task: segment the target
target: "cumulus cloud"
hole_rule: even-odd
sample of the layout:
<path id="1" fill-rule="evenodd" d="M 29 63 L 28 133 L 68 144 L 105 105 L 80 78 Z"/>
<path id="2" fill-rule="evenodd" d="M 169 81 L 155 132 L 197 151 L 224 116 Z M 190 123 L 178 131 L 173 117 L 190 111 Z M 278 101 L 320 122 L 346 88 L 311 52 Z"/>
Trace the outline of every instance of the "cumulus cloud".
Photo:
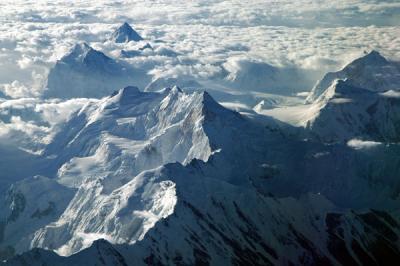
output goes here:
<path id="1" fill-rule="evenodd" d="M 0 58 L 5 57 L 0 64 L 0 83 L 9 84 L 16 80 L 30 88 L 28 83 L 32 81 L 31 71 L 41 74 L 44 83 L 46 71 L 55 61 L 63 56 L 74 43 L 84 40 L 112 56 L 118 56 L 121 49 L 130 50 L 138 49 L 132 43 L 118 45 L 108 42 L 103 42 L 116 26 L 126 20 L 131 23 L 155 48 L 153 53 L 148 52 L 127 61 L 138 67 L 144 68 L 158 76 L 170 76 L 184 74 L 205 78 L 215 75 L 221 65 L 230 59 L 239 56 L 247 56 L 258 59 L 276 66 L 295 66 L 314 71 L 313 81 L 329 70 L 335 70 L 364 51 L 375 47 L 389 57 L 400 58 L 399 23 L 398 16 L 400 4 L 392 1 L 371 1 L 363 0 L 341 1 L 311 1 L 301 0 L 296 2 L 255 0 L 251 3 L 236 1 L 208 1 L 204 0 L 186 1 L 165 1 L 155 3 L 149 0 L 135 1 L 119 1 L 117 5 L 108 1 L 72 1 L 61 0 L 56 3 L 47 0 L 38 2 L 14 1 L 4 0 L 0 11 L 3 22 L 0 26 Z"/>
<path id="2" fill-rule="evenodd" d="M 51 136 L 50 131 L 51 129 L 47 127 L 38 125 L 32 121 L 26 121 L 22 120 L 20 116 L 12 116 L 9 123 L 5 123 L 0 120 L 0 142 L 7 144 L 12 144 L 17 145 L 23 148 L 31 149 L 36 148 L 43 144 L 47 144 L 49 141 Z"/>
<path id="3" fill-rule="evenodd" d="M 42 116 L 43 120 L 47 122 L 51 125 L 56 125 L 66 121 L 70 116 L 73 113 L 77 111 L 87 104 L 96 101 L 95 99 L 74 99 L 65 101 L 55 100 L 50 100 L 36 104 L 33 111 L 40 113 Z"/>
<path id="4" fill-rule="evenodd" d="M 81 109 L 87 103 L 98 100 L 92 99 L 74 99 L 66 101 L 61 101 L 56 99 L 52 100 L 42 100 L 38 98 L 17 98 L 19 99 L 0 100 L 0 144 L 14 145 L 29 150 L 39 150 L 50 141 L 58 129 L 58 126 L 67 120 L 71 114 Z"/>
<path id="5" fill-rule="evenodd" d="M 12 83 L 3 85 L 2 91 L 4 94 L 13 98 L 29 97 L 31 94 L 31 93 L 30 89 L 20 82 L 16 80 L 12 82 Z"/>

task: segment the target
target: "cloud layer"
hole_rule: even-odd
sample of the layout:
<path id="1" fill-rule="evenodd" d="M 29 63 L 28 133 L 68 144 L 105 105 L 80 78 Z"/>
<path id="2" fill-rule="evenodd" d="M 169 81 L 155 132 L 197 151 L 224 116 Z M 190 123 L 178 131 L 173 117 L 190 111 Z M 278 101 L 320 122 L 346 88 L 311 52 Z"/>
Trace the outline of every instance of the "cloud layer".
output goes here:
<path id="1" fill-rule="evenodd" d="M 231 57 L 240 56 L 264 61 L 274 65 L 293 65 L 304 68 L 319 70 L 317 74 L 337 68 L 367 49 L 378 49 L 389 57 L 400 58 L 400 4 L 392 1 L 349 0 L 343 1 L 265 1 L 253 0 L 250 4 L 245 1 L 209 1 L 205 0 L 189 1 L 47 1 L 5 1 L 0 4 L 1 21 L 0 30 L 0 84 L 8 88 L 18 83 L 17 91 L 24 87 L 39 90 L 38 86 L 32 86 L 33 75 L 41 75 L 45 77 L 48 70 L 77 40 L 85 40 L 113 56 L 122 48 L 131 48 L 120 45 L 104 44 L 103 41 L 113 28 L 124 21 L 132 22 L 142 35 L 148 39 L 161 41 L 155 54 L 130 60 L 132 64 L 148 67 L 154 75 L 180 75 L 185 74 L 208 78 L 221 70 L 217 68 Z M 18 97 L 20 93 L 11 93 L 11 97 Z"/>

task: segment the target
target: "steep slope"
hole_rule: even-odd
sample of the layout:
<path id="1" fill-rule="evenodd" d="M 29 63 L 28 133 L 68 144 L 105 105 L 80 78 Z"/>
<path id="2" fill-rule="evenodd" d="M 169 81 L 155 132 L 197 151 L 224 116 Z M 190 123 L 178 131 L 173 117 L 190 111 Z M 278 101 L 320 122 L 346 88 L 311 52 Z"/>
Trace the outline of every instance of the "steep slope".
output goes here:
<path id="1" fill-rule="evenodd" d="M 337 72 L 331 72 L 326 74 L 323 79 L 316 84 L 307 98 L 307 102 L 313 102 L 324 93 L 327 89 L 333 85 L 334 81 L 338 79 L 347 81 L 349 85 L 365 89 L 376 92 L 383 92 L 391 90 L 399 90 L 400 86 L 400 64 L 396 62 L 391 62 L 386 59 L 376 51 L 371 51 L 371 52 L 362 57 L 355 60 L 346 66 L 341 70 Z"/>
<path id="2" fill-rule="evenodd" d="M 113 41 L 117 43 L 123 43 L 132 41 L 137 42 L 143 40 L 143 38 L 126 22 L 125 22 L 113 32 L 110 38 Z"/>
<path id="3" fill-rule="evenodd" d="M 34 178 L 26 179 L 13 184 L 7 192 L 5 196 L 5 201 L 1 202 L 0 215 L 0 255 L 3 260 L 17 253 L 30 249 L 33 233 L 40 228 L 56 220 L 65 209 L 73 196 L 73 190 L 65 187 L 59 184 L 54 180 L 39 176 L 35 176 Z"/>
<path id="4" fill-rule="evenodd" d="M 274 127 L 259 124 L 221 106 L 206 93 L 185 94 L 175 87 L 157 93 L 143 92 L 129 86 L 98 102 L 87 105 L 68 122 L 45 151 L 45 156 L 53 157 L 59 150 L 57 182 L 77 192 L 59 218 L 32 233 L 31 247 L 40 247 L 53 250 L 62 255 L 76 254 L 66 258 L 41 250 L 34 250 L 9 261 L 9 265 L 20 265 L 25 261 L 40 264 L 50 260 L 53 265 L 89 265 L 113 263 L 117 265 L 176 264 L 243 264 L 266 265 L 295 263 L 330 265 L 399 259 L 398 238 L 400 234 L 396 212 L 400 192 L 398 145 L 379 146 L 367 152 L 342 145 L 327 145 L 288 138 Z"/>
<path id="5" fill-rule="evenodd" d="M 208 162 L 194 160 L 190 165 L 170 164 L 160 169 L 150 171 L 146 174 L 159 182 L 169 182 L 175 184 L 177 201 L 172 214 L 158 221 L 141 240 L 133 245 L 111 245 L 103 240 L 95 241 L 91 247 L 67 258 L 54 257 L 50 261 L 56 265 L 106 265 L 112 261 L 116 265 L 168 265 L 185 264 L 234 265 L 238 264 L 267 265 L 303 264 L 308 265 L 338 265 L 374 263 L 385 264 L 400 258 L 398 239 L 400 235 L 398 219 L 392 213 L 396 205 L 380 207 L 381 210 L 370 210 L 364 206 L 373 206 L 374 198 L 359 194 L 359 199 L 369 199 L 369 203 L 364 202 L 359 210 L 340 207 L 335 203 L 341 196 L 328 200 L 323 194 L 324 188 L 338 191 L 338 182 L 348 182 L 346 173 L 329 182 L 321 183 L 319 188 L 322 193 L 302 193 L 299 197 L 272 195 L 273 191 L 267 192 L 262 190 L 268 187 L 268 180 L 281 180 L 282 190 L 292 181 L 284 182 L 278 169 L 265 166 L 263 176 L 256 176 L 257 163 L 251 168 L 240 169 L 233 164 L 229 166 L 235 169 L 236 175 L 242 175 L 243 182 L 237 186 L 230 180 L 231 171 L 224 172 L 219 170 L 225 159 L 222 151 L 213 155 Z M 8 265 L 20 265 L 24 261 L 31 259 L 39 265 L 55 254 L 48 252 L 35 250 L 9 261 Z M 338 154 L 328 155 L 327 161 L 341 160 Z M 343 195 L 349 197 L 353 188 L 341 187 L 346 190 Z M 377 184 L 370 183 L 370 193 L 376 192 Z M 315 164 L 321 158 L 311 159 L 310 164 Z M 326 170 L 325 174 L 339 166 L 335 165 Z M 392 186 L 381 179 L 385 188 Z M 259 182 L 266 182 L 264 186 L 260 186 Z M 350 181 L 354 185 L 362 183 Z M 302 157 L 297 157 L 292 160 L 297 160 Z M 300 178 L 303 173 L 297 173 Z M 348 199 L 343 199 L 345 205 Z"/>
<path id="6" fill-rule="evenodd" d="M 200 123 L 203 112 L 203 100 L 209 96 L 205 93 L 185 94 L 177 87 L 156 93 L 147 93 L 139 91 L 136 87 L 127 87 L 97 103 L 87 105 L 68 122 L 61 131 L 47 147 L 44 153 L 45 156 L 56 156 L 60 165 L 65 163 L 74 157 L 84 157 L 96 155 L 95 159 L 113 160 L 115 156 L 120 155 L 121 150 L 128 150 L 124 156 L 135 156 L 135 166 L 131 169 L 137 169 L 136 173 L 146 169 L 154 168 L 172 160 L 187 163 L 193 158 L 206 160 L 211 153 L 211 149 L 207 137 L 204 133 Z M 65 166 L 61 168 L 61 173 L 67 173 L 70 167 Z M 57 155 L 62 148 L 64 153 Z"/>
<path id="7" fill-rule="evenodd" d="M 400 142 L 400 98 L 395 91 L 389 91 L 385 93 L 375 92 L 367 89 L 355 87 L 348 80 L 344 81 L 339 80 L 326 90 L 315 102 L 311 108 L 314 108 L 318 113 L 315 118 L 309 120 L 306 127 L 314 135 L 324 141 L 330 142 L 339 141 L 347 141 L 354 138 L 364 140 L 371 140 L 383 142 Z"/>
<path id="8" fill-rule="evenodd" d="M 398 62 L 389 62 L 377 52 L 374 51 L 351 63 L 339 72 L 329 73 L 313 89 L 308 99 L 312 103 L 288 107 L 279 108 L 272 110 L 265 110 L 261 104 L 254 109 L 259 113 L 269 115 L 298 126 L 305 128 L 309 138 L 319 141 L 332 143 L 337 142 L 345 142 L 355 139 L 362 141 L 387 142 L 398 142 L 400 134 L 400 70 Z"/>
<path id="9" fill-rule="evenodd" d="M 237 113 L 227 110 L 214 101 L 206 92 L 186 94 L 176 87 L 156 93 L 139 91 L 136 87 L 127 87 L 96 103 L 89 104 L 77 113 L 65 126 L 46 149 L 43 156 L 54 159 L 53 167 L 59 183 L 69 188 L 78 189 L 73 198 L 58 220 L 36 231 L 33 237 L 32 246 L 52 249 L 64 255 L 69 255 L 88 247 L 95 239 L 104 238 L 114 243 L 133 243 L 143 238 L 146 233 L 159 220 L 172 214 L 177 200 L 175 183 L 168 180 L 159 180 L 150 169 L 155 169 L 170 162 L 179 162 L 185 166 L 195 158 L 205 161 L 214 153 L 224 149 L 223 164 L 228 165 L 236 161 L 236 166 L 218 170 L 231 182 L 237 184 L 248 184 L 249 181 L 236 174 L 237 170 L 243 168 L 256 158 L 260 158 L 264 147 L 263 128 L 252 124 Z M 245 158 L 237 158 L 239 154 Z"/>
<path id="10" fill-rule="evenodd" d="M 101 98 L 110 94 L 117 88 L 121 88 L 130 85 L 135 85 L 143 88 L 148 81 L 148 78 L 144 72 L 112 59 L 108 57 L 103 53 L 92 48 L 87 43 L 79 43 L 73 47 L 69 54 L 60 59 L 50 71 L 47 82 L 47 89 L 44 93 L 43 98 L 60 98 L 65 99 L 85 97 L 86 98 Z"/>

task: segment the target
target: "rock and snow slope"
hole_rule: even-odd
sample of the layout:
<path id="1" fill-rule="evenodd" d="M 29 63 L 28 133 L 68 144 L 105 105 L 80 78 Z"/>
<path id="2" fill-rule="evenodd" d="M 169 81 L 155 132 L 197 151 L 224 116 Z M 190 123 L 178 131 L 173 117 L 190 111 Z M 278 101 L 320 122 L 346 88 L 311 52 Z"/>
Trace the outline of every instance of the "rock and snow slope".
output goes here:
<path id="1" fill-rule="evenodd" d="M 67 258 L 59 257 L 50 251 L 34 250 L 9 261 L 9 265 L 22 265 L 27 262 L 37 264 L 51 261 L 53 265 L 108 265 L 112 262 L 116 265 L 146 265 L 207 264 L 214 265 L 229 264 L 252 265 L 286 265 L 290 263 L 312 265 L 328 265 L 372 263 L 384 264 L 398 259 L 400 255 L 398 251 L 399 225 L 395 218 L 389 214 L 390 210 L 353 210 L 337 206 L 333 202 L 318 194 L 303 194 L 300 198 L 275 196 L 270 193 L 263 193 L 259 186 L 253 187 L 249 181 L 238 185 L 225 181 L 230 179 L 219 170 L 222 159 L 219 152 L 211 162 L 194 161 L 185 167 L 179 164 L 170 164 L 160 169 L 153 170 L 146 173 L 159 182 L 169 182 L 175 186 L 177 200 L 172 214 L 162 219 L 151 228 L 141 241 L 131 245 L 112 245 L 103 240 L 95 241 L 91 247 Z M 279 178 L 278 171 L 264 166 L 266 170 L 264 179 Z M 240 171 L 236 168 L 236 174 L 250 174 L 255 172 Z M 243 180 L 251 181 L 243 176 Z"/>
<path id="2" fill-rule="evenodd" d="M 57 177 L 56 181 L 68 190 L 78 189 L 68 206 L 57 220 L 35 232 L 29 231 L 25 238 L 31 240 L 32 247 L 38 246 L 56 250 L 61 254 L 69 255 L 89 246 L 94 239 L 105 238 L 114 243 L 132 243 L 143 238 L 144 234 L 160 219 L 171 214 L 176 203 L 175 184 L 167 180 L 158 181 L 148 170 L 157 168 L 170 162 L 179 162 L 186 165 L 196 158 L 205 161 L 213 154 L 223 149 L 231 157 L 241 154 L 247 161 L 251 161 L 251 148 L 245 149 L 249 142 L 255 144 L 256 139 L 247 136 L 259 136 L 259 144 L 263 142 L 260 133 L 263 129 L 252 125 L 237 113 L 227 110 L 214 101 L 206 92 L 186 94 L 176 87 L 156 93 L 139 91 L 136 87 L 127 87 L 100 101 L 89 104 L 73 116 L 69 120 L 43 152 L 43 156 L 54 159 L 47 173 Z M 62 200 L 47 199 L 57 206 L 69 203 Z M 228 179 L 232 182 L 241 183 L 240 176 L 231 175 Z M 17 252 L 24 250 L 27 246 L 15 246 Z M 5 243 L 13 244 L 12 239 L 4 238 Z M 6 225 L 5 231 L 9 230 L 10 225 Z"/>
<path id="3" fill-rule="evenodd" d="M 356 60 L 339 72 L 329 73 L 313 88 L 307 100 L 312 102 L 308 104 L 290 107 L 278 108 L 274 110 L 263 110 L 261 104 L 254 109 L 260 113 L 273 116 L 277 118 L 305 128 L 312 138 L 325 142 L 346 142 L 352 139 L 368 140 L 382 142 L 398 142 L 400 134 L 400 71 L 399 62 L 389 62 L 377 52 L 373 51 L 363 57 Z"/>
<path id="4" fill-rule="evenodd" d="M 389 91 L 385 93 L 371 91 L 367 89 L 355 87 L 349 82 L 339 80 L 331 85 L 313 104 L 311 108 L 318 110 L 318 115 L 307 122 L 307 127 L 312 133 L 322 140 L 327 142 L 342 141 L 347 141 L 354 138 L 366 140 L 371 140 L 385 142 L 399 142 L 400 138 L 400 98 L 393 95 Z"/>
<path id="5" fill-rule="evenodd" d="M 61 166 L 57 174 L 59 182 L 69 187 L 77 187 L 79 190 L 64 213 L 57 222 L 37 232 L 33 241 L 34 245 L 58 250 L 62 254 L 69 255 L 91 244 L 90 237 L 94 239 L 103 237 L 115 243 L 132 243 L 141 238 L 156 221 L 171 214 L 176 202 L 175 185 L 167 180 L 159 182 L 144 171 L 175 161 L 185 164 L 196 158 L 206 161 L 216 148 L 205 131 L 205 127 L 210 123 L 214 112 L 228 112 L 214 102 L 207 93 L 185 94 L 176 87 L 157 93 L 144 93 L 133 87 L 127 87 L 97 104 L 87 106 L 79 112 L 75 118 L 71 119 L 49 147 L 45 154 L 51 156 L 63 146 L 64 152 L 55 159 Z M 217 125 L 216 130 L 224 130 Z"/>
<path id="6" fill-rule="evenodd" d="M 322 81 L 315 86 L 307 100 L 315 99 L 310 108 L 315 111 L 315 116 L 310 118 L 307 122 L 306 127 L 311 133 L 320 139 L 328 142 L 341 141 L 347 141 L 354 138 L 364 140 L 370 140 L 384 142 L 398 142 L 400 139 L 400 99 L 398 95 L 400 92 L 400 66 L 398 62 L 389 62 L 376 51 L 372 52 L 352 62 L 341 71 L 327 74 Z"/>
<path id="7" fill-rule="evenodd" d="M 112 93 L 117 88 L 122 88 L 126 86 L 133 85 L 143 87 L 147 84 L 148 78 L 145 72 L 141 70 L 133 68 L 127 64 L 115 60 L 107 56 L 103 53 L 94 49 L 85 43 L 80 43 L 75 45 L 69 53 L 60 59 L 50 71 L 47 82 L 47 88 L 43 96 L 45 98 L 59 98 L 63 99 L 78 98 L 102 98 Z"/>
<path id="8" fill-rule="evenodd" d="M 313 102 L 319 97 L 338 79 L 347 81 L 349 85 L 375 92 L 383 92 L 391 90 L 400 90 L 400 64 L 397 62 L 393 62 L 389 61 L 376 51 L 372 51 L 361 58 L 355 60 L 346 66 L 341 70 L 337 72 L 331 72 L 325 75 L 322 80 L 315 85 L 307 99 L 308 102 Z"/>
<path id="9" fill-rule="evenodd" d="M 298 140 L 285 134 L 272 121 L 263 124 L 223 108 L 206 93 L 183 93 L 177 87 L 159 92 L 142 92 L 133 87 L 127 87 L 96 103 L 89 104 L 73 115 L 48 146 L 43 155 L 54 159 L 56 183 L 65 190 L 74 193 L 71 200 L 48 196 L 38 213 L 48 213 L 45 202 L 54 202 L 54 206 L 68 205 L 59 217 L 42 215 L 39 225 L 29 227 L 23 224 L 27 221 L 21 215 L 4 227 L 7 233 L 17 224 L 22 227 L 31 228 L 25 237 L 32 247 L 43 247 L 71 257 L 60 257 L 50 251 L 36 249 L 8 261 L 10 265 L 50 263 L 54 265 L 85 265 L 212 264 L 246 264 L 259 265 L 299 263 L 308 264 L 352 264 L 372 262 L 383 263 L 400 257 L 397 239 L 400 235 L 397 210 L 400 184 L 397 174 L 399 170 L 398 145 L 381 146 L 367 150 L 355 150 L 342 144 L 330 145 Z M 2 242 L 12 245 L 16 241 L 6 235 Z M 27 208 L 24 215 L 32 215 L 36 211 Z M 10 210 L 21 209 L 15 204 L 8 204 Z M 16 252 L 25 250 L 22 246 Z"/>

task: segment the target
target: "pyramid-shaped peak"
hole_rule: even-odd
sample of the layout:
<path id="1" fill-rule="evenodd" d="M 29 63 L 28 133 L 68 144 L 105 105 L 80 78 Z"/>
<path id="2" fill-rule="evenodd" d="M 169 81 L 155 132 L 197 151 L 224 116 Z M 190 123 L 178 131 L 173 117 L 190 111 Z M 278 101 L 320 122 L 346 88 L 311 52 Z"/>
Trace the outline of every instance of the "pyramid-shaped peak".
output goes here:
<path id="1" fill-rule="evenodd" d="M 153 50 L 153 48 L 148 42 L 147 44 L 140 48 L 138 49 L 142 51 L 144 50 L 147 49 Z"/>
<path id="2" fill-rule="evenodd" d="M 381 61 L 386 63 L 387 62 L 386 58 L 381 55 L 378 51 L 374 50 L 372 50 L 372 51 L 366 54 L 367 55 L 363 57 L 373 61 Z"/>
<path id="3" fill-rule="evenodd" d="M 181 93 L 183 92 L 179 86 L 175 85 L 174 85 L 171 90 L 172 92 Z"/>
<path id="4" fill-rule="evenodd" d="M 368 52 L 365 52 L 366 56 L 366 57 L 370 57 L 373 58 L 371 57 L 380 58 L 384 58 L 379 52 L 375 50 L 371 50 L 368 54 Z"/>
<path id="5" fill-rule="evenodd" d="M 81 62 L 83 63 L 89 60 L 94 61 L 107 61 L 108 57 L 101 52 L 94 49 L 91 46 L 84 42 L 80 42 L 82 43 L 77 43 L 70 51 L 70 53 L 69 53 L 62 58 L 61 61 L 69 63 L 74 62 Z"/>
<path id="6" fill-rule="evenodd" d="M 70 51 L 65 57 L 66 58 L 76 58 L 82 56 L 86 56 L 87 53 L 91 50 L 93 50 L 93 48 L 85 42 L 81 42 L 76 44 L 75 44 Z"/>
<path id="7" fill-rule="evenodd" d="M 71 52 L 79 53 L 83 53 L 87 52 L 92 49 L 93 49 L 90 45 L 85 42 L 81 42 L 79 43 L 78 43 L 73 47 Z"/>
<path id="8" fill-rule="evenodd" d="M 382 56 L 378 51 L 374 50 L 373 50 L 368 53 L 369 52 L 365 52 L 364 51 L 365 55 L 353 61 L 350 65 L 351 66 L 361 66 L 359 65 L 366 66 L 370 65 L 372 66 L 379 65 L 377 66 L 389 64 L 385 57 Z"/>
<path id="9" fill-rule="evenodd" d="M 120 26 L 120 27 L 115 30 L 111 37 L 116 43 L 123 43 L 132 41 L 136 41 L 135 42 L 143 40 L 143 38 L 126 22 Z"/>

